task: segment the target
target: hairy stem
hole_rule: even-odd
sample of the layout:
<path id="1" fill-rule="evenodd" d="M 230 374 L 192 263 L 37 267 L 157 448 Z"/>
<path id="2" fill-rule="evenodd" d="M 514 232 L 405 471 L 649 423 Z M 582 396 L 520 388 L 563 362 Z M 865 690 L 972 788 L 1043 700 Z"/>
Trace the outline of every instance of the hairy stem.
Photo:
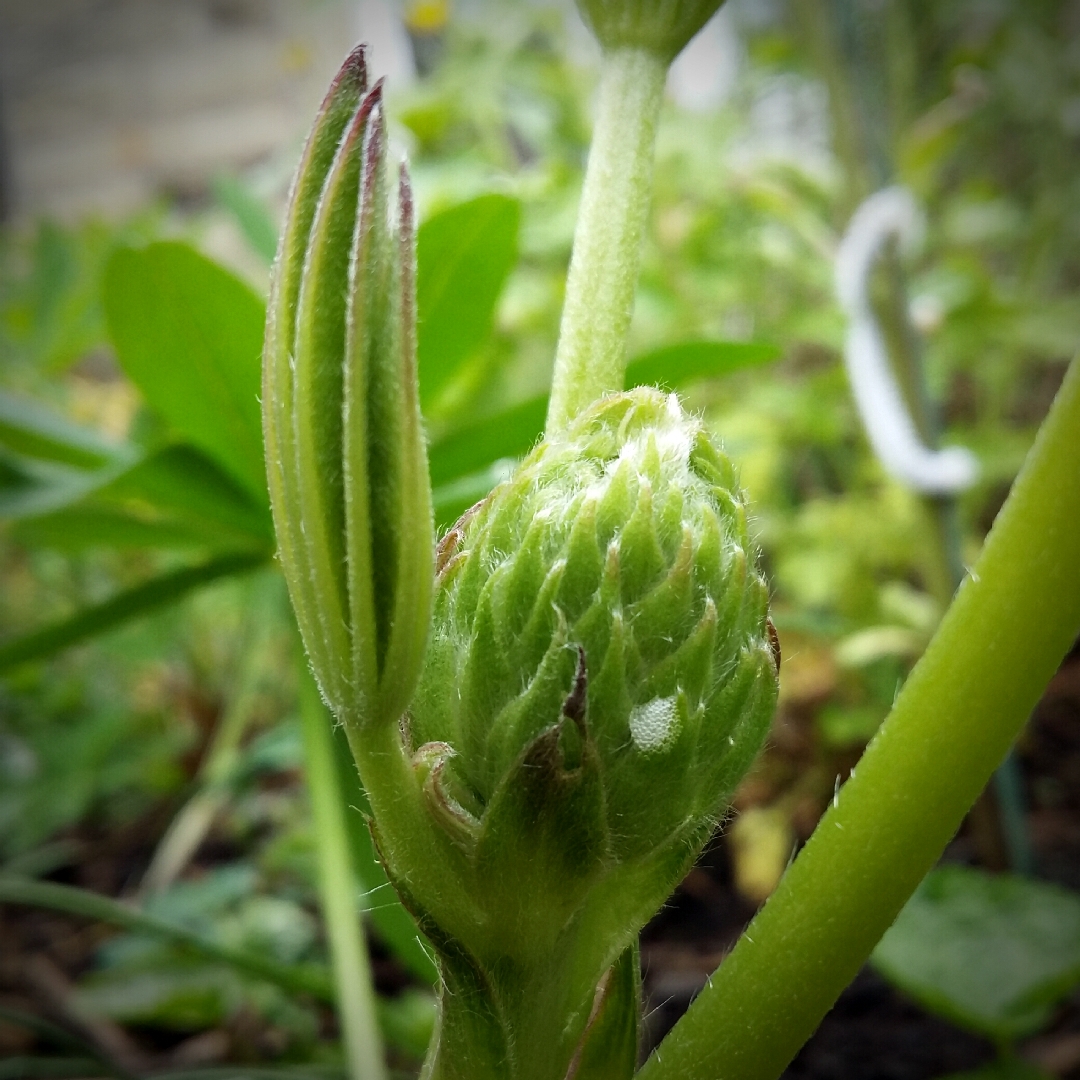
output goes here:
<path id="1" fill-rule="evenodd" d="M 562 430 L 576 414 L 606 392 L 622 390 L 625 365 L 625 351 L 639 269 L 641 243 L 649 205 L 656 128 L 668 64 L 650 52 L 631 46 L 604 51 L 597 116 L 584 184 L 568 278 L 547 421 L 548 434 Z"/>
<path id="2" fill-rule="evenodd" d="M 357 902 L 358 889 L 351 858 L 345 818 L 346 806 L 340 791 L 333 755 L 331 719 L 306 668 L 303 664 L 300 705 L 308 783 L 313 813 L 319 866 L 321 898 L 337 993 L 337 1009 L 342 1032 L 350 1080 L 382 1080 L 386 1079 L 382 1042 L 376 1015 L 374 988 Z"/>
<path id="3" fill-rule="evenodd" d="M 930 646 L 910 676 L 891 713 L 779 887 L 681 1022 L 639 1073 L 640 1080 L 774 1080 L 813 1031 L 938 857 L 1026 722 L 1043 689 L 1080 630 L 1080 563 L 1075 530 L 1080 518 L 1080 362 L 1074 361 L 1049 415 L 970 576 L 964 582 Z"/>

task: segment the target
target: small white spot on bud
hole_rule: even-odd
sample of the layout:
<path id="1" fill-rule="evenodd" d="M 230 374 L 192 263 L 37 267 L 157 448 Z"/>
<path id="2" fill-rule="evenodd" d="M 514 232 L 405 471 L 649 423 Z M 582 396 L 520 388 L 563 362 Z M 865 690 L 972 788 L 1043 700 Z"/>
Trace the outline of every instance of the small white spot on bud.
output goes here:
<path id="1" fill-rule="evenodd" d="M 651 752 L 661 749 L 674 738 L 678 727 L 677 699 L 672 697 L 654 699 L 632 710 L 629 719 L 630 734 L 636 747 L 643 752 Z"/>

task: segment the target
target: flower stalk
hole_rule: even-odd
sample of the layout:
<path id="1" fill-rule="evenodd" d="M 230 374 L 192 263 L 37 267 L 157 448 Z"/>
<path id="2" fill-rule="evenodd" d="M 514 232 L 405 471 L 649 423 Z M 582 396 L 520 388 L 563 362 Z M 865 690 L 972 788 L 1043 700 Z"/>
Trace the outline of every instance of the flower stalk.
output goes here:
<path id="1" fill-rule="evenodd" d="M 569 269 L 546 427 L 549 436 L 565 429 L 573 418 L 601 395 L 622 389 L 626 363 L 626 343 L 633 311 L 643 237 L 650 203 L 656 132 L 669 64 L 721 5 L 721 0 L 578 0 L 580 12 L 601 45 L 602 55 L 598 104 Z"/>

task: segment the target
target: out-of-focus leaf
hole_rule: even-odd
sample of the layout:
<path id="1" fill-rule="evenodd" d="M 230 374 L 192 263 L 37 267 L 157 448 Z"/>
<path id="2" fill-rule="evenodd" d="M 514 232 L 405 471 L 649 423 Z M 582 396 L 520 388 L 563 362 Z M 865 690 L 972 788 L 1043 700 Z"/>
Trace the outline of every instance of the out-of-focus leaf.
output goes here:
<path id="1" fill-rule="evenodd" d="M 773 344 L 757 342 L 730 342 L 701 340 L 685 342 L 658 349 L 634 358 L 627 366 L 625 386 L 653 385 L 669 389 L 677 388 L 696 379 L 723 376 L 744 368 L 760 365 L 778 359 L 781 350 Z"/>
<path id="2" fill-rule="evenodd" d="M 93 1057 L 100 1065 L 105 1063 L 97 1049 L 83 1038 L 39 1016 L 16 1009 L 0 1006 L 0 1019 L 33 1032 L 42 1039 L 55 1046 Z M 106 1067 L 106 1071 L 111 1072 L 111 1068 Z"/>
<path id="3" fill-rule="evenodd" d="M 0 446 L 15 454 L 42 461 L 70 466 L 80 469 L 97 469 L 131 455 L 125 448 L 111 445 L 93 431 L 73 424 L 34 401 L 0 392 Z"/>
<path id="4" fill-rule="evenodd" d="M 265 204 L 234 176 L 222 175 L 213 180 L 213 193 L 222 206 L 231 213 L 245 239 L 254 251 L 269 263 L 274 259 L 277 247 L 278 230 Z"/>
<path id="5" fill-rule="evenodd" d="M 156 411 L 262 501 L 267 499 L 258 396 L 265 309 L 259 297 L 241 280 L 184 244 L 170 242 L 152 244 L 142 249 L 120 248 L 113 255 L 106 268 L 104 296 L 107 322 L 121 365 Z"/>
<path id="6" fill-rule="evenodd" d="M 467 509 L 484 497 L 501 481 L 508 478 L 513 468 L 513 461 L 509 459 L 500 459 L 482 470 L 457 478 L 450 482 L 435 488 L 433 492 L 433 507 L 436 527 L 441 529 L 450 527 Z"/>
<path id="7" fill-rule="evenodd" d="M 517 199 L 490 193 L 432 216 L 419 229 L 417 239 L 417 351 L 422 405 L 429 406 L 454 376 L 459 367 L 483 341 L 491 329 L 496 302 L 507 277 L 516 262 L 520 209 Z"/>
<path id="8" fill-rule="evenodd" d="M 370 813 L 370 808 L 345 736 L 344 727 L 332 724 L 335 757 L 340 787 L 347 809 L 346 819 L 354 870 L 366 897 L 366 910 L 379 936 L 403 964 L 417 977 L 434 985 L 437 976 L 430 946 L 426 949 L 415 921 L 399 901 L 376 854 L 365 816 Z"/>
<path id="9" fill-rule="evenodd" d="M 207 457 L 188 445 L 169 446 L 143 459 L 64 508 L 19 522 L 14 535 L 24 543 L 70 550 L 94 546 L 129 547 L 201 547 L 271 551 L 273 543 L 269 514 L 254 502 L 249 494 Z"/>
<path id="10" fill-rule="evenodd" d="M 423 1058 L 433 1033 L 436 1016 L 436 1005 L 434 997 L 428 992 L 409 990 L 393 998 L 381 997 L 376 1001 L 380 1027 L 387 1041 L 399 1049 L 406 1051 L 419 1060 Z"/>
<path id="11" fill-rule="evenodd" d="M 80 469 L 12 455 L 0 450 L 0 519 L 13 520 L 32 515 L 44 514 L 77 501 L 98 484 L 98 475 Z"/>
<path id="12" fill-rule="evenodd" d="M 432 443 L 429 455 L 431 479 L 435 487 L 479 471 L 496 460 L 523 456 L 541 437 L 547 410 L 547 394 L 524 401 L 485 418 L 454 428 Z M 769 362 L 779 357 L 779 349 L 771 344 L 694 341 L 653 351 L 631 360 L 627 366 L 625 386 L 649 385 L 676 388 L 700 378 L 726 375 L 741 368 Z"/>
<path id="13" fill-rule="evenodd" d="M 81 888 L 19 878 L 0 877 L 0 903 L 18 904 L 55 910 L 103 922 L 181 946 L 207 959 L 224 963 L 236 969 L 256 976 L 294 992 L 309 993 L 321 1000 L 332 1001 L 332 993 L 328 972 L 312 965 L 281 964 L 260 953 L 237 950 L 206 939 L 182 926 L 146 913 L 105 896 Z"/>
<path id="14" fill-rule="evenodd" d="M 1056 1002 L 1080 981 L 1080 896 L 1050 884 L 1007 875 L 993 876 L 969 867 L 949 866 L 931 872 L 874 951 L 871 962 L 887 978 L 926 1007 L 963 1026 L 1002 1041 L 1019 1038 L 1037 1031 L 1048 1019 Z"/>
<path id="15" fill-rule="evenodd" d="M 532 447 L 542 434 L 547 408 L 547 395 L 533 398 L 475 422 L 456 428 L 432 444 L 429 454 L 431 481 L 435 487 L 478 470 L 496 460 L 522 456 Z"/>
<path id="16" fill-rule="evenodd" d="M 0 645 L 0 673 L 23 663 L 44 659 L 70 646 L 105 632 L 129 620 L 175 601 L 197 588 L 214 580 L 251 570 L 265 563 L 268 557 L 265 553 L 229 553 L 194 566 L 168 572 L 140 585 L 122 592 L 101 603 L 84 609 L 67 619 Z"/>

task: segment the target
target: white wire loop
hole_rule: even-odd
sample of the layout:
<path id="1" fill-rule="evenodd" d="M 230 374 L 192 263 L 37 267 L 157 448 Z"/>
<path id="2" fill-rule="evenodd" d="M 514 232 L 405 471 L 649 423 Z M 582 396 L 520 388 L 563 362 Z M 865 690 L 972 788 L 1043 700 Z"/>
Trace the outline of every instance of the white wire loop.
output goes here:
<path id="1" fill-rule="evenodd" d="M 949 495 L 965 490 L 977 479 L 978 460 L 970 450 L 957 446 L 934 450 L 924 444 L 906 406 L 889 364 L 886 346 L 870 303 L 868 282 L 874 263 L 888 238 L 895 234 L 906 248 L 917 245 L 924 232 L 924 219 L 909 190 L 897 185 L 873 193 L 855 210 L 836 255 L 835 280 L 839 302 L 850 320 L 843 355 L 859 414 L 873 449 L 887 472 L 898 481 L 928 495 Z"/>

